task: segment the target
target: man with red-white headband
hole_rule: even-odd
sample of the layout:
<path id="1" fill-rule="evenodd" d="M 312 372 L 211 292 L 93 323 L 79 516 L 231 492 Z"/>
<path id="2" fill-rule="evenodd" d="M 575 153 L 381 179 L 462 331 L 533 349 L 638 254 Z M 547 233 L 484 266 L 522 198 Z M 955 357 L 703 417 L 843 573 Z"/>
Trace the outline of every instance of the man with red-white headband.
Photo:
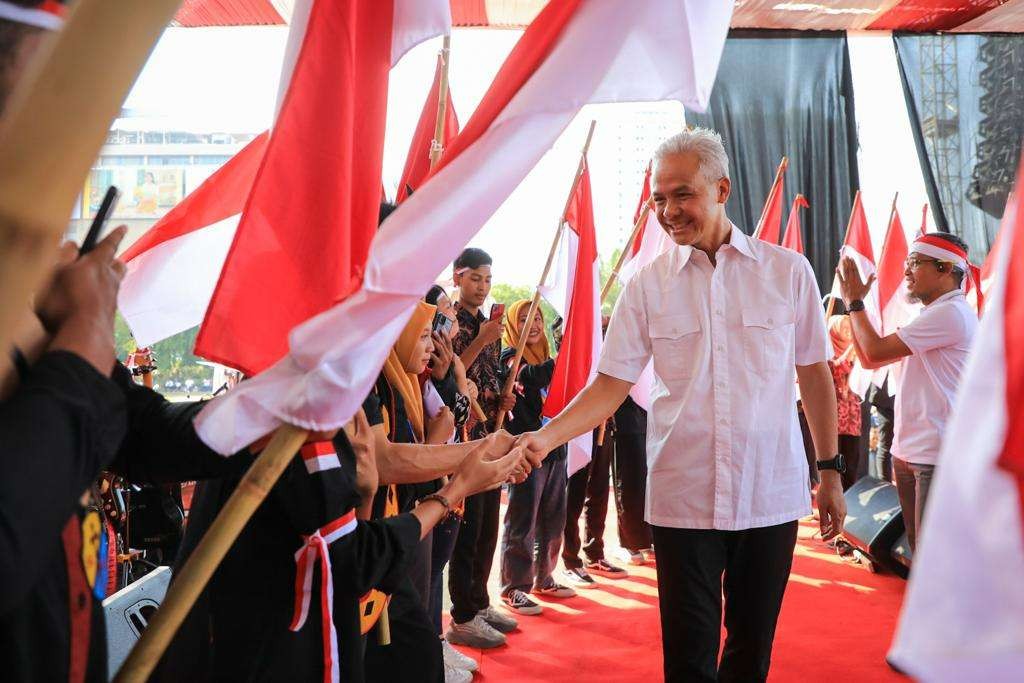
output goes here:
<path id="1" fill-rule="evenodd" d="M 918 317 L 894 333 L 881 338 L 865 313 L 864 300 L 875 278 L 872 274 L 864 284 L 854 262 L 848 258 L 843 258 L 839 269 L 841 293 L 850 312 L 856 350 L 865 369 L 874 369 L 904 359 L 895 405 L 894 474 L 908 538 L 912 550 L 916 548 L 930 485 L 957 388 L 977 326 L 977 316 L 965 298 L 964 287 L 970 278 L 976 280 L 967 253 L 967 246 L 958 236 L 943 232 L 934 232 L 919 237 L 913 244 L 905 265 L 905 278 L 909 297 L 925 305 Z"/>

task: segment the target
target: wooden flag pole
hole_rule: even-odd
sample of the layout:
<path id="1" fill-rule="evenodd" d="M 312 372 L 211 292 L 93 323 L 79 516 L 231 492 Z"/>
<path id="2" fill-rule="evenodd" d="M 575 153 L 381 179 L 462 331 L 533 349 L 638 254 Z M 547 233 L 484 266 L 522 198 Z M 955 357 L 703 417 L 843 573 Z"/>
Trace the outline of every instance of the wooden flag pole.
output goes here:
<path id="1" fill-rule="evenodd" d="M 541 288 L 545 283 L 551 268 L 560 240 L 565 223 L 565 217 L 586 166 L 586 158 L 592 138 L 596 124 L 596 120 L 592 120 L 580 157 L 579 164 L 564 207 L 559 217 L 558 225 L 547 260 L 529 309 L 526 319 L 527 328 L 532 322 L 540 303 Z M 521 331 L 516 346 L 516 352 L 513 363 L 501 395 L 506 396 L 511 395 L 517 374 L 517 369 L 525 351 L 525 347 L 528 336 Z M 495 423 L 495 431 L 500 430 L 503 426 L 505 415 L 503 411 L 499 411 Z"/>
<path id="2" fill-rule="evenodd" d="M 621 268 L 625 261 L 626 255 L 631 251 L 638 236 L 641 230 L 646 223 L 650 212 L 652 209 L 652 200 L 648 199 L 645 203 L 638 219 L 635 224 L 632 232 L 623 250 L 620 254 L 612 271 L 601 293 L 600 302 L 604 303 L 614 282 L 618 277 Z"/>
<path id="3" fill-rule="evenodd" d="M 264 450 L 251 466 L 171 585 L 160 607 L 153 616 L 139 641 L 131 652 L 115 678 L 116 683 L 144 683 L 150 676 L 183 621 L 233 543 L 256 510 L 262 503 L 286 467 L 307 438 L 308 431 L 289 425 L 284 425 L 277 430 Z"/>
<path id="4" fill-rule="evenodd" d="M 856 207 L 860 202 L 860 190 L 856 190 L 855 196 L 848 222 L 847 229 L 844 235 L 844 241 L 848 237 L 852 224 Z M 830 298 L 825 314 L 825 320 L 827 324 L 832 315 L 834 310 L 836 298 L 834 294 Z M 835 291 L 838 278 L 838 266 L 837 272 L 834 278 L 833 292 Z"/>
<path id="5" fill-rule="evenodd" d="M 757 226 L 754 237 L 759 238 L 765 221 L 770 199 L 775 189 L 780 182 L 788 166 L 788 157 L 783 156 L 780 161 L 775 178 L 772 184 L 760 217 Z"/>
<path id="6" fill-rule="evenodd" d="M 445 145 L 447 141 L 444 139 L 449 87 L 450 34 L 446 34 L 443 39 L 443 44 L 439 56 L 441 70 L 439 84 L 437 112 L 434 135 L 430 152 L 430 169 L 434 168 L 440 160 Z"/>
<path id="7" fill-rule="evenodd" d="M 85 179 L 128 92 L 157 39 L 172 18 L 181 0 L 78 0 L 72 7 L 61 31 L 44 32 L 38 48 L 11 93 L 0 124 L 0 292 L 0 346 L 5 356 L 30 298 L 38 288 L 53 257 Z"/>

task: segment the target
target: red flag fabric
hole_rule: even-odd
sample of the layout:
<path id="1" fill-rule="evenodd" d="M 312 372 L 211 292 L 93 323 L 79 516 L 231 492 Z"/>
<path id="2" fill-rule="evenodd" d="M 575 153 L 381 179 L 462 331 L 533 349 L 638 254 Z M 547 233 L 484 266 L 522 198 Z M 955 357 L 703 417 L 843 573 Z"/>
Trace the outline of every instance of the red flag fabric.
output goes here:
<path id="1" fill-rule="evenodd" d="M 121 255 L 128 268 L 118 293 L 118 307 L 139 346 L 147 346 L 201 324 L 251 187 L 266 150 L 269 136 L 266 132 L 255 138 L 154 225 Z"/>
<path id="2" fill-rule="evenodd" d="M 904 278 L 905 262 L 909 254 L 907 241 L 898 211 L 893 211 L 886 235 L 877 269 L 877 277 L 880 305 L 883 311 L 888 303 L 897 292 Z"/>
<path id="3" fill-rule="evenodd" d="M 439 95 L 444 55 L 439 55 L 438 62 L 432 87 L 428 94 L 411 142 L 395 200 L 400 203 L 407 197 L 410 188 L 414 191 L 418 189 L 430 171 L 430 156 L 433 145 L 436 125 Z M 449 89 L 447 95 L 444 120 L 442 148 L 459 134 L 459 125 Z"/>
<path id="4" fill-rule="evenodd" d="M 556 416 L 594 377 L 601 347 L 601 318 L 598 256 L 589 170 L 586 166 L 565 214 L 566 227 L 562 238 L 569 242 L 567 252 L 576 256 L 570 276 L 571 289 L 568 299 L 562 343 L 556 360 L 554 372 L 543 407 L 543 416 L 550 418 Z M 586 465 L 591 457 L 592 437 L 588 433 L 569 442 L 569 475 Z"/>
<path id="5" fill-rule="evenodd" d="M 921 224 L 918 232 L 916 236 L 919 237 L 928 233 L 928 226 L 927 222 L 929 205 L 926 202 L 923 206 Z"/>
<path id="6" fill-rule="evenodd" d="M 761 216 L 753 234 L 755 238 L 775 244 L 779 244 L 781 225 L 785 167 L 782 172 L 778 174 L 767 197 Z"/>
<path id="7" fill-rule="evenodd" d="M 330 307 L 358 287 L 371 241 L 377 226 L 393 17 L 392 1 L 365 3 L 314 2 L 301 48 L 268 147 L 197 339 L 196 354 L 254 375 L 286 354 L 288 332 L 299 323 Z"/>
<path id="8" fill-rule="evenodd" d="M 1003 305 L 1003 327 L 1005 356 L 1006 416 L 1007 432 L 998 462 L 999 466 L 1012 474 L 1017 480 L 1022 525 L 1024 525 L 1024 440 L 1024 382 L 1024 259 L 1021 255 L 1021 247 L 1024 243 L 1024 212 L 1020 211 L 1016 198 L 1024 195 L 1024 155 L 1018 170 L 1016 189 L 1007 204 L 1007 212 L 1012 211 L 1012 222 L 1004 219 L 993 250 L 1005 239 L 1011 245 L 1005 270 L 1005 285 Z"/>
<path id="9" fill-rule="evenodd" d="M 804 253 L 802 237 L 802 229 L 799 214 L 799 208 L 809 208 L 809 204 L 805 197 L 801 194 L 797 194 L 794 199 L 790 214 L 787 223 L 786 231 L 781 246 L 788 248 L 802 254 Z"/>

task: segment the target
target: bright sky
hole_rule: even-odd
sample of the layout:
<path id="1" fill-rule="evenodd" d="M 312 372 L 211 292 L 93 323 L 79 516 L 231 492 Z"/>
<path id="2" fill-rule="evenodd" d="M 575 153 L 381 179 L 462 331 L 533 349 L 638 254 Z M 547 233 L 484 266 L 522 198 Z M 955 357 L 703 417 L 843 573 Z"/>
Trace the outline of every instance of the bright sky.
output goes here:
<path id="1" fill-rule="evenodd" d="M 539 278 L 591 118 L 598 120 L 589 156 L 600 254 L 605 259 L 628 238 L 647 160 L 660 140 L 683 127 L 683 109 L 678 103 L 604 105 L 585 109 L 471 243 L 493 254 L 496 281 L 531 286 Z M 148 116 L 166 117 L 191 130 L 218 132 L 258 132 L 270 127 L 287 32 L 287 27 L 247 27 L 243 28 L 167 29 L 124 105 Z M 389 193 L 395 192 L 411 137 L 432 79 L 440 38 L 414 48 L 391 72 L 383 183 Z M 457 29 L 453 32 L 450 71 L 451 93 L 460 123 L 465 124 L 521 32 L 484 29 Z"/>

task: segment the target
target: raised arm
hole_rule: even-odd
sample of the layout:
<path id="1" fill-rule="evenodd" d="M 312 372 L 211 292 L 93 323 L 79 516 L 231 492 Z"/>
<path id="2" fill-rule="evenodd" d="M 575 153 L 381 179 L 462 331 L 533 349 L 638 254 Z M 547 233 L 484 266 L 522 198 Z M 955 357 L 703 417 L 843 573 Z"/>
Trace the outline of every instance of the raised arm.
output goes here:
<path id="1" fill-rule="evenodd" d="M 862 311 L 851 311 L 850 316 L 855 346 L 861 365 L 867 369 L 877 369 L 913 353 L 895 332 L 882 338 L 876 331 L 866 313 Z M 853 259 L 846 257 L 840 263 L 839 270 L 841 294 L 848 307 L 852 300 L 862 300 L 866 297 L 875 278 L 872 274 L 865 283 L 861 278 Z"/>

